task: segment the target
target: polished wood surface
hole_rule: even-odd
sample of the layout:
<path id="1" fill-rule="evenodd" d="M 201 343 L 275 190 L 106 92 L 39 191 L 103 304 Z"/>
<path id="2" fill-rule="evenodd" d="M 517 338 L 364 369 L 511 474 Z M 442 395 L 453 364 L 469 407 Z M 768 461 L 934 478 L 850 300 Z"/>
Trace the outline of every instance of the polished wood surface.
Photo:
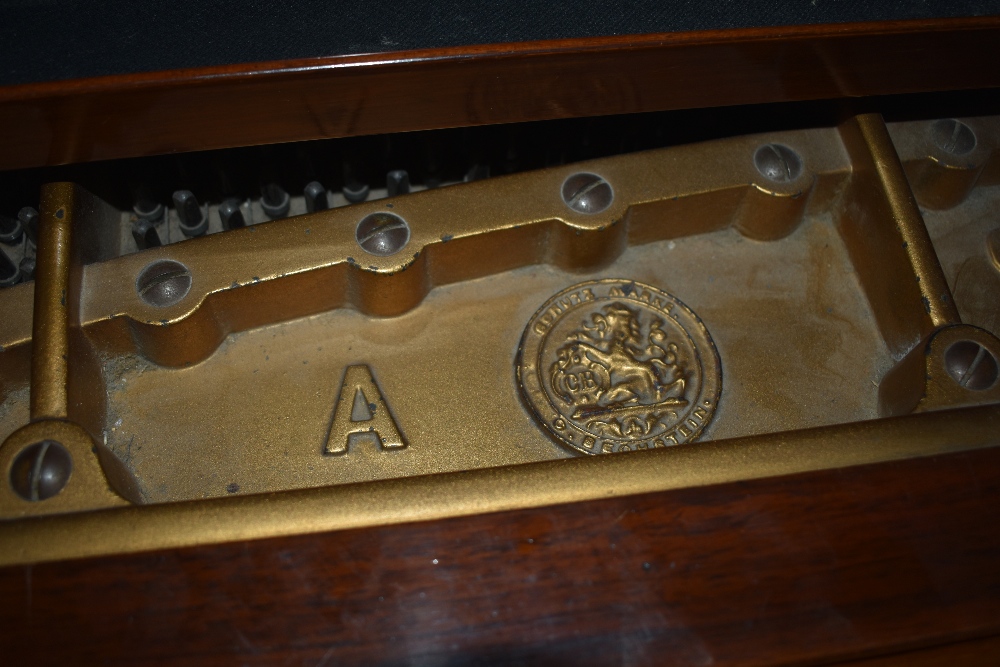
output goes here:
<path id="1" fill-rule="evenodd" d="M 995 517 L 1000 498 L 1000 449 L 460 519 L 2 569 L 0 573 L 0 631 L 10 664 L 564 664 L 753 665 L 828 664 L 963 642 L 950 664 L 972 664 L 995 644 L 979 641 L 1000 634 L 1000 526 Z"/>
<path id="2" fill-rule="evenodd" d="M 248 145 L 448 127 L 676 109 L 994 87 L 1000 86 L 1000 63 L 995 50 L 1000 37 L 1000 17 L 745 29 L 491 45 L 148 73 L 0 88 L 0 170 Z"/>
<path id="3" fill-rule="evenodd" d="M 977 666 L 987 666 L 1000 665 L 1000 635 L 986 638 L 944 645 L 873 658 L 841 663 L 841 667 L 934 667 L 972 665 Z"/>

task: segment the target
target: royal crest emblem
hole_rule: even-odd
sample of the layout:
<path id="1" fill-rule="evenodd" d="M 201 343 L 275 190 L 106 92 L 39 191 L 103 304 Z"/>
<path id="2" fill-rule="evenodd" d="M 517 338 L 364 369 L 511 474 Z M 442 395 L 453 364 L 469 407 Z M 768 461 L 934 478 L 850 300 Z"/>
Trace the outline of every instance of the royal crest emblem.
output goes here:
<path id="1" fill-rule="evenodd" d="M 622 452 L 686 443 L 697 439 L 711 420 L 721 389 L 721 366 L 715 347 L 702 321 L 678 299 L 655 288 L 632 281 L 602 280 L 579 284 L 554 296 L 536 313 L 527 326 L 518 351 L 517 376 L 523 398 L 534 415 L 560 443 L 587 454 Z"/>

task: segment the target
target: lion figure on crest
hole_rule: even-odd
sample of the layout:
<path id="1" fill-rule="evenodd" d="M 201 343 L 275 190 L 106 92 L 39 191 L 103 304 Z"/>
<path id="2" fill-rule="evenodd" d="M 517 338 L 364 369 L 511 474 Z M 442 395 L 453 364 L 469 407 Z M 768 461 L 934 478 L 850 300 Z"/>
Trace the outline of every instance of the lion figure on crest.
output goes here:
<path id="1" fill-rule="evenodd" d="M 686 403 L 683 398 L 686 385 L 685 372 L 678 359 L 676 343 L 668 342 L 662 319 L 653 318 L 644 341 L 638 312 L 616 301 L 605 306 L 582 325 L 558 351 L 551 372 L 552 386 L 559 395 L 572 405 L 602 409 L 635 406 L 651 406 Z"/>

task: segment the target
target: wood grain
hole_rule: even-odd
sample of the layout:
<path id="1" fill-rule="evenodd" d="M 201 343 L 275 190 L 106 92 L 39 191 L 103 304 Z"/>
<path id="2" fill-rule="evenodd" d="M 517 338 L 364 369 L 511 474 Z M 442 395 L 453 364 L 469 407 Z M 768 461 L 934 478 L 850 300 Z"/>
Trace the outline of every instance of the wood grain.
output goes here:
<path id="1" fill-rule="evenodd" d="M 946 665 L 968 665 L 983 666 L 1000 664 L 1000 637 L 994 636 L 986 638 L 933 647 L 886 656 L 841 663 L 842 667 L 940 667 Z"/>
<path id="2" fill-rule="evenodd" d="M 1000 449 L 467 518 L 87 560 L 0 569 L 0 635 L 11 664 L 598 664 L 723 665 L 828 664 L 1000 634 L 1000 532 L 995 515 L 1000 496 Z"/>
<path id="3" fill-rule="evenodd" d="M 0 89 L 0 170 L 249 145 L 437 128 L 676 109 L 994 87 L 1000 86 L 1000 61 L 994 54 L 1000 31 L 1000 17 L 727 30 L 505 44 L 231 66 L 24 85 Z"/>

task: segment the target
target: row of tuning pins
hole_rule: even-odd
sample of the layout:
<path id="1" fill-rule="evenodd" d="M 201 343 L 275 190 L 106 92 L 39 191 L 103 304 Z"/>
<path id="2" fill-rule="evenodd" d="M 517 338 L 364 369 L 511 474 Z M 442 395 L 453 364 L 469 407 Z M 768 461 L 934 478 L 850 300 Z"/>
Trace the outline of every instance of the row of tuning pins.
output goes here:
<path id="1" fill-rule="evenodd" d="M 132 225 L 132 235 L 139 250 L 162 246 L 163 241 L 157 227 L 167 220 L 167 208 L 161 203 L 140 199 L 133 208 L 135 216 Z M 202 236 L 209 231 L 209 210 L 207 204 L 202 204 L 191 190 L 178 190 L 173 193 L 172 202 L 180 232 L 187 238 Z M 286 217 L 291 207 L 291 195 L 273 181 L 263 187 L 259 203 L 265 215 L 272 220 Z M 252 223 L 247 216 L 249 210 L 244 200 L 234 197 L 225 199 L 218 205 L 217 211 L 223 230 L 239 229 Z M 331 208 L 331 197 L 326 187 L 316 180 L 304 186 L 303 195 L 306 212 L 313 213 Z M 387 173 L 385 196 L 392 197 L 411 193 L 410 177 L 406 170 L 392 170 Z M 372 195 L 369 185 L 349 178 L 341 192 L 348 204 L 365 202 Z M 464 183 L 489 177 L 489 166 L 475 165 L 465 174 Z M 429 182 L 424 184 L 425 188 L 438 187 L 441 183 Z"/>
<path id="2" fill-rule="evenodd" d="M 135 218 L 132 224 L 132 234 L 138 248 L 143 249 L 162 246 L 163 242 L 157 227 L 167 220 L 167 209 L 162 203 L 141 199 L 133 207 Z M 209 212 L 207 204 L 202 204 L 191 190 L 178 190 L 172 193 L 171 201 L 177 217 L 177 226 L 185 237 L 192 238 L 206 234 L 209 229 Z M 271 220 L 287 216 L 291 200 L 290 195 L 276 184 L 268 184 L 262 190 L 260 201 L 261 208 Z M 222 200 L 217 209 L 223 229 L 230 230 L 245 227 L 249 222 L 244 212 L 244 201 L 235 197 Z M 308 202 L 308 192 L 316 192 L 317 183 L 310 183 L 306 189 Z M 314 194 L 313 203 L 317 203 L 321 197 Z M 325 188 L 321 195 L 325 203 Z"/>
<path id="3" fill-rule="evenodd" d="M 15 217 L 0 214 L 0 287 L 9 287 L 21 282 L 27 282 L 34 279 L 36 267 L 36 249 L 39 213 L 33 207 L 22 207 Z"/>

